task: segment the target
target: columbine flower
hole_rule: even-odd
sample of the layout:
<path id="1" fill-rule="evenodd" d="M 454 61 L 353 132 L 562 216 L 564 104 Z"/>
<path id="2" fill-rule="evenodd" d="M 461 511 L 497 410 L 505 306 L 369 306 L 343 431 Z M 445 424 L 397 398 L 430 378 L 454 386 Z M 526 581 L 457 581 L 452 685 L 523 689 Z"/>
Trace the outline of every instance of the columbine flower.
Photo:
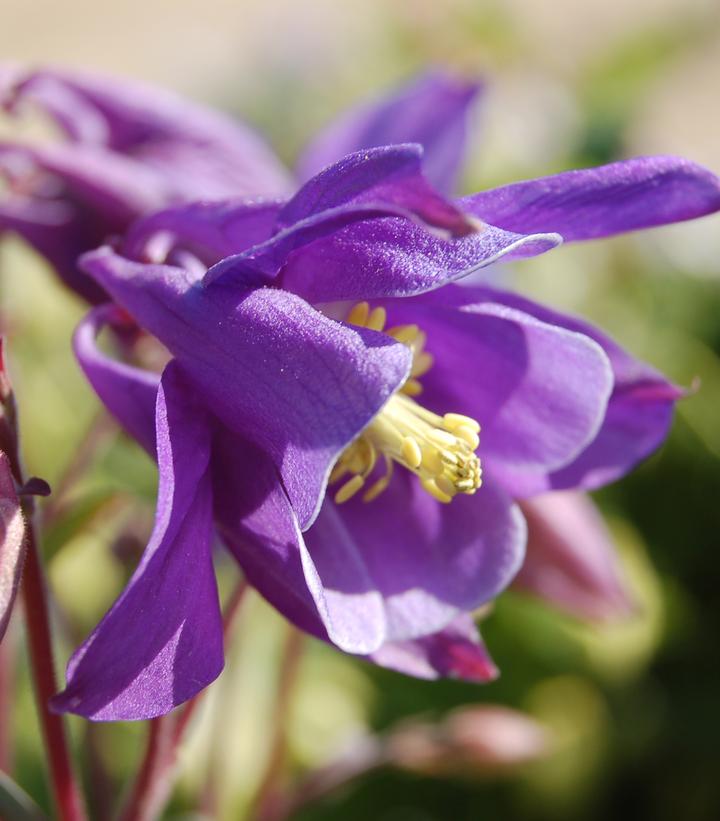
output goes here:
<path id="1" fill-rule="evenodd" d="M 103 401 L 138 440 L 158 456 L 160 483 L 156 526 L 144 557 L 125 592 L 68 665 L 68 686 L 54 706 L 98 719 L 139 718 L 166 712 L 213 680 L 222 667 L 220 617 L 210 553 L 216 529 L 240 563 L 251 583 L 291 621 L 341 648 L 416 675 L 452 674 L 487 677 L 493 670 L 467 614 L 508 585 L 522 562 L 526 526 L 514 499 L 554 488 L 593 486 L 622 474 L 663 440 L 677 389 L 587 325 L 496 289 L 454 286 L 451 282 L 496 260 L 541 253 L 566 238 L 581 239 L 691 216 L 720 208 L 718 181 L 706 171 L 674 157 L 644 159 L 522 183 L 449 203 L 430 189 L 420 174 L 420 150 L 412 146 L 393 146 L 354 154 L 312 179 L 285 205 L 241 203 L 185 205 L 139 221 L 118 251 L 107 247 L 84 257 L 83 266 L 137 322 L 163 342 L 174 356 L 158 385 L 157 377 L 108 360 L 92 342 L 103 323 L 120 321 L 116 307 L 95 309 L 77 331 L 76 348 L 82 366 Z"/>
<path id="2" fill-rule="evenodd" d="M 0 230 L 15 231 L 47 259 L 70 288 L 91 302 L 105 301 L 105 294 L 76 267 L 79 255 L 125 230 L 134 218 L 175 202 L 233 196 L 286 194 L 291 188 L 290 177 L 272 153 L 250 129 L 215 111 L 179 98 L 167 91 L 132 82 L 56 70 L 27 71 L 11 65 L 0 66 L 0 104 L 12 115 L 34 110 L 47 115 L 64 137 L 63 141 L 34 144 L 0 139 L 0 171 L 9 189 L 0 204 Z"/>
<path id="3" fill-rule="evenodd" d="M 50 116 L 68 138 L 65 144 L 35 147 L 4 142 L 0 147 L 0 164 L 11 181 L 10 195 L 0 207 L 0 226 L 18 231 L 46 256 L 71 286 L 91 300 L 103 300 L 102 290 L 76 266 L 78 254 L 97 246 L 107 235 L 122 231 L 133 217 L 168 202 L 246 194 L 282 194 L 288 190 L 291 176 L 247 128 L 160 90 L 118 80 L 105 80 L 62 71 L 23 72 L 13 67 L 0 71 L 3 103 L 14 114 L 30 103 Z M 435 72 L 419 78 L 395 94 L 351 111 L 318 136 L 297 163 L 296 176 L 303 181 L 341 156 L 361 148 L 408 141 L 421 143 L 425 149 L 423 173 L 441 191 L 452 192 L 460 165 L 467 131 L 467 111 L 479 92 L 479 85 Z M 577 615 L 625 613 L 628 608 L 611 543 L 595 519 L 588 499 L 564 496 L 563 517 L 573 507 L 575 541 L 565 540 L 557 504 L 552 496 L 533 500 L 530 518 L 529 559 L 517 583 Z M 646 214 L 636 198 L 617 210 L 615 224 L 608 210 L 603 212 L 599 233 L 695 216 L 714 207 L 712 198 L 684 201 L 687 190 L 682 179 L 698 170 L 671 163 L 661 170 L 665 208 L 658 198 Z M 656 432 L 668 425 L 673 398 L 651 404 L 658 416 L 646 429 L 646 404 L 631 397 L 638 390 L 633 360 L 622 361 L 621 351 L 616 357 L 616 395 L 631 386 L 624 402 L 617 402 L 629 431 L 633 415 L 640 413 L 634 436 L 625 436 L 618 446 L 641 458 L 657 444 Z M 553 195 L 553 180 L 547 180 L 544 194 L 536 182 L 503 189 L 511 209 L 506 213 L 499 195 L 483 205 L 495 223 L 512 229 L 515 212 L 526 196 L 521 223 L 530 231 L 537 197 Z M 563 230 L 566 238 L 593 237 L 592 214 L 588 207 L 593 195 L 593 177 L 587 173 L 574 191 L 581 199 L 579 232 L 570 215 L 572 203 L 564 203 Z M 245 242 L 262 239 L 278 208 L 271 202 L 257 210 L 256 234 L 252 235 L 245 215 Z M 640 166 L 626 166 L 638 175 L 628 190 L 657 184 L 651 162 L 643 172 Z M 585 486 L 592 487 L 617 477 L 611 470 L 582 478 Z M 417 234 L 417 251 L 404 262 L 423 270 L 423 235 Z M 378 253 L 367 259 L 372 271 L 398 262 Z M 335 264 L 321 244 L 319 262 L 324 268 Z M 199 208 L 195 214 L 204 243 L 209 241 Z M 222 234 L 232 227 L 224 224 L 214 242 L 224 249 Z M 596 193 L 602 196 L 609 182 L 600 180 Z M 159 235 L 156 255 L 168 237 Z M 541 210 L 538 217 L 546 219 L 552 215 Z M 557 226 L 551 221 L 534 227 Z"/>

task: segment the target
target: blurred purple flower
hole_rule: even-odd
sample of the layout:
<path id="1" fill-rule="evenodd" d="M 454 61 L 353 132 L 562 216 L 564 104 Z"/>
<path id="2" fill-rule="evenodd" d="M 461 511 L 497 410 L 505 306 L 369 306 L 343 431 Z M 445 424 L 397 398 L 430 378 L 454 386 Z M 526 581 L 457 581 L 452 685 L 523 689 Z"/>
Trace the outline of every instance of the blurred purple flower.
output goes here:
<path id="1" fill-rule="evenodd" d="M 249 128 L 217 112 L 158 88 L 130 81 L 54 69 L 28 70 L 8 64 L 0 66 L 0 104 L 12 115 L 34 110 L 49 116 L 65 140 L 40 145 L 0 139 L 0 172 L 8 183 L 8 192 L 0 204 L 0 230 L 15 231 L 46 258 L 70 288 L 91 302 L 105 301 L 103 291 L 77 268 L 77 257 L 125 230 L 136 217 L 176 202 L 227 197 L 287 194 L 292 187 L 291 178 L 273 154 Z"/>

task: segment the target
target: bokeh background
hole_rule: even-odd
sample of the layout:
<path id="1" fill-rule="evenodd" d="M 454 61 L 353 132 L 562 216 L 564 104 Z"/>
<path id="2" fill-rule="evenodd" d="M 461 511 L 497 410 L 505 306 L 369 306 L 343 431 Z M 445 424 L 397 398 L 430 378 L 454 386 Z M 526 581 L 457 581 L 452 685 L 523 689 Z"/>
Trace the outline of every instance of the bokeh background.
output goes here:
<path id="1" fill-rule="evenodd" d="M 668 444 L 630 477 L 596 495 L 614 534 L 637 606 L 635 617 L 615 625 L 585 626 L 517 593 L 504 596 L 484 624 L 484 634 L 503 676 L 490 686 L 419 682 L 373 668 L 310 641 L 302 653 L 299 689 L 289 716 L 289 771 L 298 774 L 327 761 L 340 750 L 412 716 L 432 720 L 461 705 L 500 704 L 526 711 L 549 728 L 553 744 L 546 758 L 507 773 L 452 773 L 452 760 L 442 777 L 384 769 L 303 810 L 296 818 L 397 821 L 472 821 L 479 818 L 592 819 L 620 818 L 697 821 L 720 818 L 720 665 L 717 658 L 720 627 L 720 225 L 718 218 L 562 249 L 502 272 L 520 290 L 552 305 L 586 315 L 679 383 L 700 388 L 680 405 Z M 489 88 L 477 112 L 464 181 L 465 191 L 638 154 L 679 152 L 720 172 L 720 8 L 715 0 L 580 0 L 431 0 L 340 2 L 336 0 L 129 0 L 115 4 L 70 0 L 2 0 L 1 58 L 97 69 L 157 82 L 240 116 L 263 131 L 288 163 L 317 128 L 361 97 L 388 89 L 431 64 L 485 76 Z M 84 308 L 19 241 L 5 240 L 0 246 L 3 322 L 11 339 L 11 359 L 29 470 L 57 484 L 88 431 L 99 440 L 95 459 L 62 504 L 43 510 L 49 524 L 44 546 L 58 606 L 62 661 L 117 594 L 151 525 L 156 476 L 141 450 L 96 418 L 98 406 L 70 355 L 69 336 Z M 262 771 L 270 735 L 273 687 L 286 627 L 255 597 L 245 604 L 225 671 L 203 706 L 183 753 L 181 781 L 167 818 L 196 817 L 209 779 L 220 818 L 239 819 Z M 73 719 L 72 732 L 89 782 L 104 778 L 119 791 L 143 747 L 144 727 L 131 724 L 92 727 Z M 48 803 L 30 683 L 21 656 L 13 717 L 17 779 L 43 806 Z M 221 567 L 224 583 L 233 584 L 233 567 Z M 12 639 L 22 648 L 22 629 L 17 619 Z"/>

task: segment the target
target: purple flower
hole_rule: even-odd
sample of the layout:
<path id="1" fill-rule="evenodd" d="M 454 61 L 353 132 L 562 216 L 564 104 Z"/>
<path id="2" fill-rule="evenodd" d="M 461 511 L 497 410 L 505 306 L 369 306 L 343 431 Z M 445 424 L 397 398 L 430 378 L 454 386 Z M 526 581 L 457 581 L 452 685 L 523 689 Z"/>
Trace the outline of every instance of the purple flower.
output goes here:
<path id="1" fill-rule="evenodd" d="M 707 212 L 720 206 L 717 180 L 704 170 L 675 158 L 648 158 L 521 184 L 452 203 L 431 190 L 420 174 L 420 152 L 415 146 L 392 146 L 352 154 L 312 179 L 286 204 L 219 203 L 182 206 L 140 220 L 117 251 L 106 247 L 84 257 L 83 267 L 137 323 L 161 340 L 174 356 L 160 379 L 104 357 L 93 341 L 102 326 L 122 321 L 117 307 L 96 308 L 79 327 L 75 348 L 85 372 L 105 404 L 159 461 L 160 485 L 156 526 L 144 558 L 122 596 L 69 663 L 67 688 L 54 705 L 96 719 L 142 718 L 166 712 L 214 679 L 222 667 L 220 616 L 211 559 L 214 534 L 218 532 L 254 586 L 295 624 L 345 650 L 416 675 L 488 678 L 494 671 L 468 614 L 507 587 L 522 563 L 527 529 L 515 499 L 553 488 L 591 487 L 623 474 L 663 440 L 678 390 L 591 327 L 496 289 L 452 285 L 453 281 L 496 260 L 540 253 L 560 242 L 553 228 L 579 239 Z M 490 224 L 490 214 L 514 231 Z"/>
<path id="2" fill-rule="evenodd" d="M 0 204 L 0 230 L 15 231 L 47 259 L 67 285 L 91 303 L 105 300 L 102 290 L 77 268 L 78 256 L 125 230 L 134 218 L 175 202 L 236 196 L 286 194 L 291 188 L 290 176 L 262 141 L 248 128 L 212 110 L 180 98 L 167 91 L 132 82 L 56 70 L 26 71 L 12 65 L 0 66 L 0 103 L 9 113 L 18 114 L 34 109 L 48 115 L 65 138 L 55 143 L 31 145 L 26 142 L 0 140 L 0 172 L 7 181 L 9 193 Z"/>
<path id="3" fill-rule="evenodd" d="M 484 681 L 496 674 L 469 613 L 506 587 L 522 563 L 527 528 L 515 499 L 561 488 L 592 488 L 622 475 L 663 441 L 679 391 L 590 326 L 499 290 L 451 284 L 493 262 L 538 254 L 558 244 L 699 216 L 720 209 L 718 181 L 705 169 L 673 157 L 647 158 L 510 185 L 453 202 L 436 193 L 452 190 L 465 138 L 466 113 L 478 87 L 430 74 L 392 98 L 350 114 L 309 146 L 298 167 L 305 184 L 292 199 L 222 200 L 223 196 L 285 195 L 288 179 L 277 162 L 242 128 L 177 100 L 109 82 L 45 71 L 19 78 L 9 71 L 10 101 L 32 99 L 57 119 L 70 141 L 51 150 L 7 144 L 1 153 L 40 172 L 16 174 L 16 195 L 0 211 L 3 226 L 19 231 L 90 297 L 106 290 L 138 323 L 165 343 L 175 357 L 161 378 L 106 358 L 93 341 L 104 325 L 122 324 L 125 314 L 110 305 L 94 309 L 76 332 L 76 353 L 95 390 L 120 421 L 159 461 L 160 485 L 155 528 L 146 552 L 125 592 L 69 663 L 67 688 L 54 705 L 96 719 L 141 718 L 164 713 L 215 679 L 222 666 L 220 616 L 210 550 L 219 534 L 254 586 L 291 621 L 344 650 L 417 676 L 455 675 Z M 161 204 L 203 198 L 150 215 L 134 224 L 121 243 L 85 256 L 83 267 L 94 279 L 79 279 L 76 255 Z"/>

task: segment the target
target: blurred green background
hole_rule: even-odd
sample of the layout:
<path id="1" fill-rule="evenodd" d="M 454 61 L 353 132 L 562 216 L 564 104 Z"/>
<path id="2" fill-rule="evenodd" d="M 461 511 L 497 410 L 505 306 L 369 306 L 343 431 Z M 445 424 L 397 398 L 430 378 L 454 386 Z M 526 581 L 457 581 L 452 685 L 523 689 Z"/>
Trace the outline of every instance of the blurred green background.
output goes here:
<path id="1" fill-rule="evenodd" d="M 484 635 L 503 676 L 490 686 L 418 682 L 362 664 L 313 642 L 305 648 L 289 726 L 291 775 L 322 764 L 369 730 L 384 730 L 413 715 L 433 719 L 462 704 L 492 703 L 518 707 L 547 725 L 554 735 L 551 754 L 502 778 L 408 775 L 385 769 L 306 809 L 297 818 L 398 821 L 469 821 L 482 818 L 703 820 L 720 818 L 720 665 L 717 660 L 720 629 L 720 231 L 717 217 L 622 238 L 560 249 L 505 272 L 523 292 L 557 307 L 585 314 L 679 383 L 701 387 L 680 405 L 672 435 L 665 447 L 632 476 L 599 494 L 640 607 L 635 619 L 603 628 L 584 626 L 516 593 L 504 596 L 484 625 Z M 160 83 L 237 114 L 261 129 L 288 163 L 317 128 L 363 95 L 384 90 L 432 63 L 487 77 L 488 91 L 479 109 L 463 187 L 468 191 L 553 171 L 648 153 L 680 153 L 720 171 L 718 92 L 720 77 L 720 7 L 709 0 L 638 0 L 634 3 L 521 0 L 424 2 L 249 0 L 165 0 L 107 5 L 74 0 L 4 1 L 0 49 L 3 58 L 101 69 Z M 1 243 L 2 320 L 11 340 L 11 364 L 20 409 L 27 469 L 56 484 L 90 428 L 101 441 L 94 464 L 69 496 L 71 507 L 53 511 L 44 546 L 59 607 L 62 663 L 120 590 L 135 549 L 151 529 L 155 469 L 138 448 L 95 420 L 99 407 L 71 357 L 68 338 L 83 308 L 19 242 Z M 268 607 L 254 597 L 246 603 L 225 672 L 206 700 L 184 750 L 180 785 L 167 817 L 194 817 L 211 769 L 219 817 L 239 819 L 264 766 L 276 668 L 286 628 Z M 116 791 L 126 781 L 142 747 L 144 728 L 133 724 L 93 727 L 74 719 L 71 728 L 89 780 L 98 780 L 97 761 Z M 48 799 L 30 686 L 22 658 L 13 717 L 17 780 L 45 807 Z M 220 571 L 229 587 L 235 572 L 229 564 Z M 21 647 L 21 626 L 17 618 L 12 639 Z"/>

